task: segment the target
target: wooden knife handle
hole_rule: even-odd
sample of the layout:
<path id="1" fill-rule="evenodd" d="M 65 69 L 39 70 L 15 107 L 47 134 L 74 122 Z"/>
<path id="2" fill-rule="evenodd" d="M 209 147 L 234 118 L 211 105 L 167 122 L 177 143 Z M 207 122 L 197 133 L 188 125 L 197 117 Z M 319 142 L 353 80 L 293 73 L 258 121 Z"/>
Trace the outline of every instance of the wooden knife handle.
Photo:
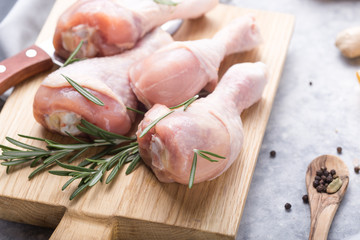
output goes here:
<path id="1" fill-rule="evenodd" d="M 53 66 L 53 63 L 50 56 L 43 50 L 35 45 L 32 46 L 22 51 L 14 56 L 4 60 L 5 61 L 0 62 L 0 95 L 4 93 L 8 89 L 13 86 L 32 76 L 49 69 Z"/>

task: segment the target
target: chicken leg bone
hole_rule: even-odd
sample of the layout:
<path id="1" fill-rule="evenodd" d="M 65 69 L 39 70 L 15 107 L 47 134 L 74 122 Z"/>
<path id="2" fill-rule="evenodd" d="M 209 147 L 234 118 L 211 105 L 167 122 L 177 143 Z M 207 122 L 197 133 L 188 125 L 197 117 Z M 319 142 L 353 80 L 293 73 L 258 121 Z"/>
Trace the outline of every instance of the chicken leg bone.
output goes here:
<path id="1" fill-rule="evenodd" d="M 243 143 L 243 129 L 240 116 L 241 112 L 259 100 L 267 81 L 266 65 L 258 61 L 257 63 L 244 63 L 235 65 L 228 70 L 222 80 L 213 93 L 192 103 L 185 111 L 181 108 L 172 110 L 164 105 L 156 104 L 147 112 L 137 131 L 138 142 L 141 156 L 144 161 L 153 171 L 158 179 L 163 182 L 177 182 L 183 184 L 188 184 L 195 149 L 208 151 L 224 157 L 217 162 L 211 162 L 198 156 L 194 183 L 214 179 L 226 171 L 237 158 Z M 156 119 L 171 111 L 175 111 L 160 121 L 142 137 L 140 136 L 146 127 Z"/>
<path id="2" fill-rule="evenodd" d="M 54 46 L 58 55 L 67 58 L 75 49 L 81 40 L 84 41 L 84 46 L 77 56 L 78 57 L 108 56 L 116 54 L 133 47 L 137 41 L 154 28 L 170 20 L 180 18 L 184 19 L 200 17 L 218 4 L 218 0 L 178 0 L 176 6 L 171 6 L 159 4 L 152 0 L 79 0 L 64 12 L 60 17 L 57 24 L 54 37 Z"/>
<path id="3" fill-rule="evenodd" d="M 142 60 L 134 64 L 130 69 L 129 74 L 132 87 L 138 99 L 149 108 L 156 103 L 163 104 L 167 106 L 174 106 L 190 98 L 199 92 L 204 88 L 209 91 L 213 91 L 218 81 L 218 71 L 220 64 L 224 57 L 230 54 L 247 51 L 252 49 L 258 45 L 261 41 L 260 33 L 254 17 L 251 15 L 247 15 L 234 20 L 228 25 L 221 30 L 211 39 L 205 39 L 193 41 L 175 42 L 158 50 L 153 54 Z"/>

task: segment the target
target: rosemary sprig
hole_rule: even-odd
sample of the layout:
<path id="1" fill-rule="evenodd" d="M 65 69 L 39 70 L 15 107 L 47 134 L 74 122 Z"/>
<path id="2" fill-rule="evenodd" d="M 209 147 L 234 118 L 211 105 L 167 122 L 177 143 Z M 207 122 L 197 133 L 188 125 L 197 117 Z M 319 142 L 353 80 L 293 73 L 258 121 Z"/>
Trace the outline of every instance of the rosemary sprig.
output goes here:
<path id="1" fill-rule="evenodd" d="M 60 75 L 63 76 L 72 87 L 76 90 L 83 96 L 90 101 L 100 106 L 104 106 L 104 103 L 99 99 L 88 91 L 73 80 L 70 78 L 62 74 Z"/>
<path id="2" fill-rule="evenodd" d="M 195 96 L 178 105 L 173 107 L 168 108 L 171 109 L 176 109 L 181 107 L 184 106 L 184 111 L 186 111 L 186 110 L 190 105 L 191 104 L 200 97 L 198 96 L 200 95 L 195 95 Z"/>
<path id="3" fill-rule="evenodd" d="M 141 111 L 130 107 L 126 107 L 128 110 L 138 113 L 142 115 L 143 115 L 145 114 L 146 113 Z"/>
<path id="4" fill-rule="evenodd" d="M 82 39 L 76 48 L 65 62 L 62 67 L 65 67 L 75 62 L 82 60 L 83 59 L 74 58 L 81 48 L 83 44 L 83 40 Z"/>
<path id="5" fill-rule="evenodd" d="M 221 156 L 211 152 L 197 149 L 193 149 L 194 154 L 193 159 L 191 170 L 190 173 L 189 182 L 188 186 L 190 190 L 191 189 L 193 185 L 195 177 L 196 168 L 198 155 L 211 162 L 218 162 L 219 160 L 214 159 L 210 158 L 213 157 L 221 159 L 225 159 L 225 157 Z"/>
<path id="6" fill-rule="evenodd" d="M 76 90 L 83 96 L 94 103 L 100 106 L 104 106 L 104 104 L 103 102 L 88 91 L 73 80 L 70 78 L 61 74 L 74 89 Z M 65 62 L 62 67 L 65 67 L 73 63 L 79 61 L 84 59 L 82 59 L 74 58 L 81 48 L 83 44 L 83 40 L 82 39 L 76 48 Z"/>
<path id="7" fill-rule="evenodd" d="M 48 139 L 31 137 L 24 135 L 19 135 L 20 137 L 46 142 L 46 149 L 35 147 L 6 136 L 6 140 L 22 149 L 13 148 L 2 145 L 0 145 L 0 149 L 2 150 L 2 154 L 0 155 L 1 165 L 9 167 L 31 162 L 30 167 L 37 167 L 29 176 L 29 180 L 46 168 L 54 164 L 58 161 L 62 161 L 63 159 L 68 158 L 70 163 L 90 149 L 101 147 L 107 147 L 95 157 L 101 157 L 107 154 L 107 152 L 113 151 L 115 146 L 123 142 L 131 142 L 136 139 L 108 132 L 84 120 L 80 120 L 82 125 L 78 126 L 79 130 L 92 136 L 100 138 L 101 139 L 96 139 L 91 142 L 87 142 L 74 137 L 73 138 L 79 143 L 69 144 L 62 144 Z"/>
<path id="8" fill-rule="evenodd" d="M 171 6 L 175 6 L 179 4 L 171 0 L 154 0 L 154 2 L 159 4 Z"/>
<path id="9" fill-rule="evenodd" d="M 156 119 L 144 129 L 139 137 L 141 138 L 142 137 L 146 135 L 148 131 L 152 128 L 160 121 L 166 117 L 174 112 L 175 111 L 171 111 L 163 115 Z"/>
<path id="10" fill-rule="evenodd" d="M 120 152 L 113 156 L 105 159 L 88 159 L 86 160 L 94 164 L 95 167 L 90 166 L 90 167 L 75 166 L 63 163 L 56 161 L 59 166 L 63 168 L 72 171 L 49 171 L 49 173 L 60 176 L 70 176 L 71 178 L 66 182 L 62 188 L 62 190 L 66 189 L 71 183 L 78 179 L 81 179 L 80 183 L 75 191 L 71 194 L 70 199 L 71 201 L 73 199 L 86 189 L 95 185 L 102 180 L 106 172 L 111 171 L 106 180 L 106 184 L 110 183 L 114 178 L 124 164 L 131 162 L 129 166 L 126 171 L 126 174 L 130 174 L 135 168 L 141 159 L 139 154 L 138 145 L 135 141 L 121 148 Z"/>
<path id="11" fill-rule="evenodd" d="M 180 104 L 176 106 L 168 108 L 170 109 L 173 110 L 161 116 L 156 119 L 144 129 L 139 137 L 141 138 L 142 137 L 146 135 L 149 131 L 152 128 L 160 121 L 166 117 L 174 112 L 174 109 L 181 108 L 179 107 L 184 107 L 183 110 L 183 111 L 187 111 L 186 110 L 195 100 L 199 98 L 199 95 L 195 95 L 195 96 Z"/>

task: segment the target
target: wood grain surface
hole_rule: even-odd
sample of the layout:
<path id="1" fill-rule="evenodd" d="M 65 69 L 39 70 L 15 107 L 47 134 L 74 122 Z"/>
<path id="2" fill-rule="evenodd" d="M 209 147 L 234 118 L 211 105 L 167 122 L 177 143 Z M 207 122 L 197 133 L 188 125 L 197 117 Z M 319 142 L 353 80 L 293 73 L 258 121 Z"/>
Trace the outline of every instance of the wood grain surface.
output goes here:
<path id="1" fill-rule="evenodd" d="M 101 183 L 87 191 L 76 199 L 69 201 L 69 196 L 76 186 L 71 186 L 62 193 L 61 188 L 67 179 L 43 172 L 30 181 L 27 178 L 33 169 L 26 167 L 13 170 L 9 175 L 5 175 L 5 168 L 0 168 L 0 218 L 42 226 L 49 226 L 56 229 L 51 239 L 135 239 L 234 239 L 239 225 L 259 151 L 285 60 L 294 25 L 294 16 L 278 13 L 236 8 L 231 6 L 220 5 L 200 19 L 186 21 L 175 36 L 176 41 L 212 37 L 214 33 L 233 19 L 249 12 L 253 13 L 257 19 L 263 36 L 263 43 L 258 49 L 242 54 L 235 54 L 226 58 L 221 65 L 219 72 L 220 76 L 234 63 L 262 61 L 267 64 L 270 72 L 270 80 L 263 95 L 263 99 L 242 114 L 245 138 L 243 149 L 234 163 L 223 175 L 212 181 L 194 185 L 191 191 L 184 185 L 160 183 L 148 168 L 142 165 L 132 174 L 126 177 L 123 171 L 109 186 Z M 34 136 L 44 137 L 64 142 L 69 139 L 48 132 L 35 122 L 32 113 L 33 99 L 39 85 L 49 71 L 28 80 L 17 87 L 6 103 L 0 115 L 0 144 L 10 145 L 4 140 L 7 135 L 19 140 L 18 133 Z M 58 0 L 55 5 L 38 38 L 37 43 L 52 37 L 57 18 L 73 1 Z M 27 143 L 43 146 L 39 143 L 28 139 Z"/>

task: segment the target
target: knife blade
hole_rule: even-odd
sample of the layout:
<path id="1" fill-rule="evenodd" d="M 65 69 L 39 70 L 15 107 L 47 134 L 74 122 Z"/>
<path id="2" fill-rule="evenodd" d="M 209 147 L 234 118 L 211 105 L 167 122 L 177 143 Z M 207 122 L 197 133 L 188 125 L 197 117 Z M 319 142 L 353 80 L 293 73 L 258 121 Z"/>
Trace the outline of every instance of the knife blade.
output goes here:
<path id="1" fill-rule="evenodd" d="M 36 45 L 35 44 L 27 48 L 15 55 L 0 62 L 0 95 L 10 88 L 31 77 L 42 72 L 44 72 L 52 68 L 54 64 L 61 67 L 65 61 L 65 60 L 56 55 L 51 39 L 48 40 Z M 175 19 L 167 22 L 161 26 L 162 29 L 172 35 L 178 30 L 184 20 L 179 19 Z"/>

